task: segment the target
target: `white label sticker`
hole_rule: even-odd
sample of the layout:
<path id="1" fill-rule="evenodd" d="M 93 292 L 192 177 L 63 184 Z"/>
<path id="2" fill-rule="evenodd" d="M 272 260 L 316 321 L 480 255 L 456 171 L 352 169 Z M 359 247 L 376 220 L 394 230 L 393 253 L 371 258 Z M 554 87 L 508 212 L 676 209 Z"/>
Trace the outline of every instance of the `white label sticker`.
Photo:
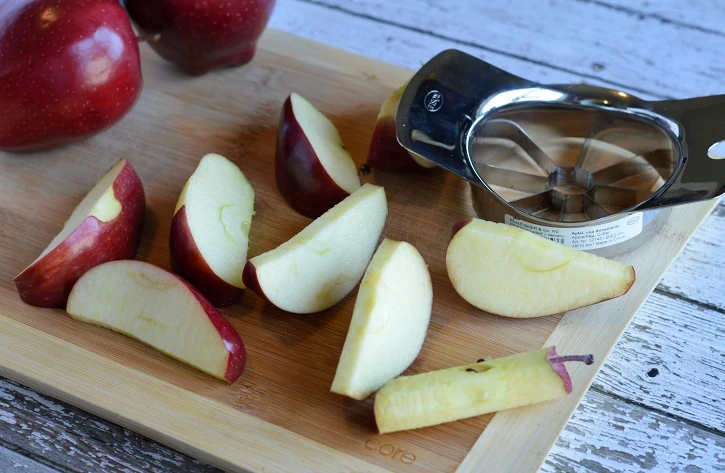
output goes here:
<path id="1" fill-rule="evenodd" d="M 588 250 L 606 247 L 628 240 L 640 234 L 643 227 L 643 216 L 640 212 L 629 214 L 612 222 L 577 228 L 568 228 L 543 226 L 516 219 L 510 215 L 505 215 L 505 223 L 531 232 L 549 240 L 566 245 L 579 250 Z"/>

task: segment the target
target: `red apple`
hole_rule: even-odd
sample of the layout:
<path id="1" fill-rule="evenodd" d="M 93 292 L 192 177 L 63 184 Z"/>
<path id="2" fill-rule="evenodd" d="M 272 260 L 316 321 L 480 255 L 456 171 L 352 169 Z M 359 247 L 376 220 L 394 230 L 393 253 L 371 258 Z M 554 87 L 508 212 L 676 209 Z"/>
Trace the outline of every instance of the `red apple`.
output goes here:
<path id="1" fill-rule="evenodd" d="M 142 31 L 150 37 L 149 45 L 163 58 L 178 65 L 186 72 L 193 75 L 200 75 L 221 67 L 244 65 L 251 60 L 255 52 L 257 40 L 265 28 L 275 5 L 275 0 L 200 1 L 196 0 L 125 0 L 125 6 L 130 16 Z"/>
<path id="2" fill-rule="evenodd" d="M 356 165 L 349 152 L 345 150 L 340 136 L 333 123 L 302 96 L 292 93 L 284 103 L 280 118 L 275 163 L 275 172 L 276 182 L 281 194 L 292 208 L 309 218 L 317 218 L 361 187 Z"/>
<path id="3" fill-rule="evenodd" d="M 240 376 L 246 366 L 246 351 L 241 338 L 232 325 L 192 286 L 181 278 L 160 268 L 140 261 L 126 260 L 105 263 L 94 268 L 83 275 L 73 288 L 68 301 L 67 311 L 73 319 L 107 328 L 139 340 L 170 356 L 231 384 Z"/>
<path id="4" fill-rule="evenodd" d="M 142 87 L 142 80 L 137 42 L 129 20 L 117 0 L 13 0 L 0 2 L 0 105 L 0 149 L 8 151 L 27 151 L 47 148 L 87 138 L 113 125 L 132 108 Z"/>
<path id="5" fill-rule="evenodd" d="M 145 198 L 142 184 L 129 162 L 123 160 L 118 163 L 95 185 L 74 210 L 61 231 L 35 261 L 14 279 L 21 299 L 28 304 L 41 307 L 64 307 L 72 287 L 85 272 L 97 265 L 112 260 L 133 258 L 139 246 L 145 211 Z"/>

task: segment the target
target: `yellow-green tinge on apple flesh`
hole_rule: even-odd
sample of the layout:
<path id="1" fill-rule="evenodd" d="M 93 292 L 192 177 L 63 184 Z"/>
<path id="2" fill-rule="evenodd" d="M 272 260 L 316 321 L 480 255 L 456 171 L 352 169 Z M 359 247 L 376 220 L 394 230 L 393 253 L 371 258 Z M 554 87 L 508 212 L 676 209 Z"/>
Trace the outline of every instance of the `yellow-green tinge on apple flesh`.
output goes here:
<path id="1" fill-rule="evenodd" d="M 266 298 L 276 306 L 286 311 L 296 313 L 312 313 L 321 311 L 333 306 L 349 294 L 360 280 L 376 248 L 387 217 L 387 204 L 384 188 L 370 184 L 365 184 L 337 205 L 323 214 L 291 239 L 274 249 L 251 259 L 248 264 L 255 267 L 257 284 Z"/>
<path id="2" fill-rule="evenodd" d="M 352 318 L 331 390 L 336 393 L 360 400 L 365 399 L 391 379 L 401 374 L 416 358 L 423 344 L 431 316 L 433 294 L 430 276 L 425 262 L 419 252 L 409 243 L 385 239 L 380 245 L 365 273 L 356 300 Z"/>
<path id="3" fill-rule="evenodd" d="M 238 167 L 228 159 L 218 154 L 208 154 L 202 158 L 197 168 L 185 185 L 178 200 L 175 213 L 184 207 L 190 232 L 201 255 L 214 273 L 227 283 L 238 288 L 245 288 L 242 279 L 242 270 L 247 260 L 248 241 L 252 218 L 254 214 L 254 191 L 250 183 Z"/>
<path id="4" fill-rule="evenodd" d="M 564 312 L 614 298 L 626 293 L 635 281 L 634 267 L 597 256 L 545 239 L 527 231 L 507 225 L 473 219 L 455 233 L 449 244 L 446 257 L 446 264 L 449 277 L 456 291 L 469 303 L 489 313 L 510 317 L 522 318 L 544 316 Z"/>
<path id="5" fill-rule="evenodd" d="M 69 298 L 66 310 L 73 319 L 110 329 L 143 342 L 168 355 L 222 380 L 227 370 L 228 353 L 224 342 L 197 298 L 178 277 L 152 265 L 138 261 L 122 260 L 99 265 L 84 274 L 74 287 Z"/>
<path id="6" fill-rule="evenodd" d="M 338 131 L 332 122 L 303 97 L 295 93 L 291 93 L 291 101 L 296 119 L 317 155 L 319 161 L 327 173 L 338 186 L 348 193 L 352 193 L 361 187 L 357 169 L 349 152 L 345 149 Z"/>
<path id="7" fill-rule="evenodd" d="M 30 266 L 44 257 L 65 240 L 88 217 L 94 217 L 102 222 L 109 222 L 118 216 L 122 209 L 122 204 L 115 198 L 113 183 L 126 164 L 126 160 L 120 160 L 95 185 L 75 208 L 70 216 L 66 221 L 62 229 Z"/>
<path id="8" fill-rule="evenodd" d="M 553 368 L 549 358 L 550 348 L 545 348 L 537 351 L 522 353 L 473 364 L 397 378 L 386 384 L 375 396 L 374 407 L 376 423 L 381 434 L 430 426 L 554 399 L 567 394 L 565 382 Z"/>
<path id="9" fill-rule="evenodd" d="M 407 83 L 393 92 L 384 102 L 378 115 L 377 120 L 382 120 L 389 119 L 393 121 L 393 127 L 395 127 L 394 123 L 400 100 L 408 84 Z M 436 167 L 435 163 L 424 158 L 412 152 L 408 151 L 412 159 L 419 165 L 424 168 L 428 168 L 428 169 Z"/>

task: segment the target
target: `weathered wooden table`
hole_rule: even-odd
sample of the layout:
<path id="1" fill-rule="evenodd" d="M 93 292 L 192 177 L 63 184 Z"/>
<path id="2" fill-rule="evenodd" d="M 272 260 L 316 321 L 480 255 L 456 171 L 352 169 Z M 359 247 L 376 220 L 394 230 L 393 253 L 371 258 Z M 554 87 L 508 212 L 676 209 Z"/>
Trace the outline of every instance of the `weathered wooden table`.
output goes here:
<path id="1" fill-rule="evenodd" d="M 364 55 L 413 69 L 441 50 L 451 48 L 464 50 L 517 74 L 543 82 L 585 82 L 628 90 L 645 98 L 672 98 L 725 93 L 725 33 L 722 29 L 723 8 L 718 0 L 583 0 L 456 0 L 280 0 L 270 26 Z M 702 472 L 725 471 L 725 327 L 725 284 L 722 273 L 725 268 L 725 205 L 720 205 L 700 229 L 633 321 L 549 456 L 542 471 L 665 471 Z M 217 470 L 110 423 L 0 377 L 0 471 L 24 471 L 29 473 L 121 471 L 128 472 L 209 472 Z"/>

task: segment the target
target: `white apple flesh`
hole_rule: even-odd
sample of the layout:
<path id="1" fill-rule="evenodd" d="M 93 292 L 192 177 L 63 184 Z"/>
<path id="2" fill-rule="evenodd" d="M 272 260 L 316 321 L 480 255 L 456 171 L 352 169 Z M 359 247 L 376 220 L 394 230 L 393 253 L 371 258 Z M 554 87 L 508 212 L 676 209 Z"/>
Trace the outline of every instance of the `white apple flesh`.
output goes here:
<path id="1" fill-rule="evenodd" d="M 360 280 L 376 248 L 387 217 L 387 204 L 384 188 L 370 184 L 365 184 L 350 196 L 321 216 L 292 238 L 278 247 L 249 260 L 244 269 L 243 280 L 245 285 L 276 307 L 292 313 L 313 313 L 322 311 L 336 304 L 351 292 Z"/>
<path id="2" fill-rule="evenodd" d="M 102 264 L 85 273 L 78 281 L 71 292 L 66 310 L 73 319 L 107 328 L 143 342 L 168 355 L 215 377 L 232 383 L 241 375 L 246 363 L 246 354 L 243 342 L 234 328 L 195 288 L 178 276 L 150 264 L 138 261 L 124 260 Z"/>
<path id="3" fill-rule="evenodd" d="M 512 226 L 475 219 L 457 223 L 446 254 L 446 266 L 451 283 L 460 296 L 478 308 L 490 313 L 508 317 L 523 318 L 545 316 L 568 311 L 618 297 L 626 293 L 635 282 L 635 272 L 633 267 L 574 249 Z"/>
<path id="4" fill-rule="evenodd" d="M 113 166 L 77 205 L 59 233 L 36 259 L 14 279 L 20 298 L 27 304 L 42 307 L 64 307 L 72 287 L 85 272 L 97 265 L 108 261 L 132 258 L 136 255 L 140 243 L 145 211 L 145 197 L 142 183 L 129 162 L 123 159 Z"/>
<path id="5" fill-rule="evenodd" d="M 185 185 L 178 200 L 171 228 L 170 241 L 171 260 L 174 271 L 196 287 L 216 307 L 231 305 L 240 300 L 245 287 L 242 281 L 242 271 L 247 259 L 249 233 L 254 212 L 254 191 L 250 183 L 236 165 L 224 157 L 217 154 L 208 154 L 202 158 L 197 168 Z"/>
<path id="6" fill-rule="evenodd" d="M 280 192 L 291 207 L 300 213 L 311 218 L 318 217 L 361 187 L 356 166 L 349 152 L 346 151 L 338 131 L 330 120 L 302 96 L 292 93 L 285 102 L 281 111 L 275 162 L 275 170 L 276 182 Z"/>
<path id="7" fill-rule="evenodd" d="M 389 381 L 402 373 L 416 358 L 422 347 L 430 321 L 433 295 L 431 279 L 425 262 L 419 252 L 409 243 L 385 239 L 380 245 L 365 273 L 356 299 L 351 322 L 331 389 L 332 392 L 360 400 L 365 399 Z"/>

